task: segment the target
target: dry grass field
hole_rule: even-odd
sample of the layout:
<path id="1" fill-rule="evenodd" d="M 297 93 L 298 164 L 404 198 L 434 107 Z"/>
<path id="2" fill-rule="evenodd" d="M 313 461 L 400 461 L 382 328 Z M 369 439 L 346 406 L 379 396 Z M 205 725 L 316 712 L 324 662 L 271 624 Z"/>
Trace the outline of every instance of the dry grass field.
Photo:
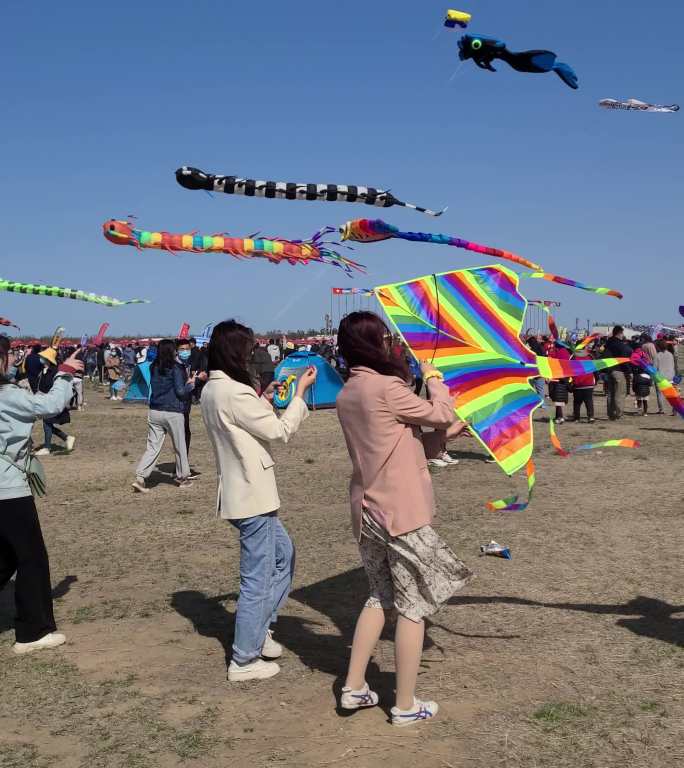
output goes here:
<path id="1" fill-rule="evenodd" d="M 199 414 L 193 411 L 193 463 L 203 473 L 192 489 L 178 490 L 171 482 L 171 451 L 166 447 L 153 492 L 143 497 L 132 492 L 133 467 L 144 447 L 146 408 L 105 401 L 103 393 L 88 390 L 89 407 L 67 428 L 77 436 L 75 453 L 46 458 L 50 494 L 38 503 L 50 555 L 58 621 L 69 642 L 60 650 L 21 657 L 12 655 L 12 586 L 0 593 L 0 767 L 8 768 L 116 768 L 341 766 L 527 767 L 658 768 L 684 765 L 684 536 L 682 532 L 684 423 L 670 416 L 627 417 L 617 425 L 606 420 L 604 398 L 598 397 L 598 423 L 562 426 L 561 439 L 569 446 L 616 437 L 638 437 L 641 450 L 605 450 L 562 459 L 549 448 L 545 411 L 537 414 L 537 491 L 531 507 L 522 514 L 488 513 L 483 503 L 523 488 L 523 477 L 508 480 L 471 439 L 460 439 L 451 446 L 461 465 L 438 470 L 433 477 L 439 512 L 436 528 L 478 577 L 429 623 L 418 692 L 438 700 L 441 713 L 432 724 L 396 731 L 387 722 L 394 678 L 390 635 L 380 642 L 368 677 L 387 705 L 344 717 L 335 709 L 356 617 L 366 597 L 366 585 L 349 525 L 347 494 L 349 463 L 335 412 L 315 412 L 290 446 L 276 449 L 283 518 L 299 549 L 296 582 L 276 635 L 286 648 L 281 675 L 267 682 L 232 685 L 226 682 L 226 655 L 231 645 L 238 576 L 238 549 L 234 530 L 214 517 L 215 469 Z M 479 545 L 493 538 L 512 547 L 512 561 L 478 557 Z"/>

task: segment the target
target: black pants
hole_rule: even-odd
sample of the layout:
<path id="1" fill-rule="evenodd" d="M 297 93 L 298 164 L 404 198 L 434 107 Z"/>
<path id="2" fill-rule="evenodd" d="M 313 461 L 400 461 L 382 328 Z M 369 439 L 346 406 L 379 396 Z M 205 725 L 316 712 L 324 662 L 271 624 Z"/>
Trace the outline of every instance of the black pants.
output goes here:
<path id="1" fill-rule="evenodd" d="M 53 609 L 49 562 L 33 497 L 27 496 L 19 499 L 0 500 L 0 590 L 6 585 L 15 571 L 17 572 L 15 587 L 16 618 L 15 627 L 16 641 L 22 643 L 35 641 L 56 630 Z"/>
<path id="2" fill-rule="evenodd" d="M 585 405 L 588 418 L 593 420 L 594 416 L 593 389 L 591 388 L 580 388 L 573 391 L 573 415 L 575 420 L 580 420 L 580 413 L 582 404 Z"/>
<path id="3" fill-rule="evenodd" d="M 190 412 L 185 410 L 184 415 L 184 423 L 185 437 L 187 455 L 189 460 L 191 438 L 190 421 Z"/>

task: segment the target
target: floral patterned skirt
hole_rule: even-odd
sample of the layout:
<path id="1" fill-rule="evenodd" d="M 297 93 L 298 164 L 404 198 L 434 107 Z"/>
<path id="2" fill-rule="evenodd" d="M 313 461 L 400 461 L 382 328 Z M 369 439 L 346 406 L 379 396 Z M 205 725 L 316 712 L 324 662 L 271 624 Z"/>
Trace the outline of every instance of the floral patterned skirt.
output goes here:
<path id="1" fill-rule="evenodd" d="M 425 617 L 436 613 L 451 596 L 466 585 L 473 575 L 431 526 L 424 526 L 414 531 L 395 537 L 391 536 L 364 510 L 360 548 L 361 558 L 369 581 L 370 595 L 366 605 L 372 607 L 381 607 L 387 610 L 395 608 L 399 614 L 415 622 L 419 622 Z"/>

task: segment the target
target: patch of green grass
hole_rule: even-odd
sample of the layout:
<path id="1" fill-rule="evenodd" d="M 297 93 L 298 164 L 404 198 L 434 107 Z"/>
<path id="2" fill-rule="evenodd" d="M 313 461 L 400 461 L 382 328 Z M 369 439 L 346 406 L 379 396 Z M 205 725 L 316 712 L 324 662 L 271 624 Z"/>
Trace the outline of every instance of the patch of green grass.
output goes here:
<path id="1" fill-rule="evenodd" d="M 586 717 L 591 714 L 592 709 L 581 705 L 567 702 L 559 702 L 557 703 L 548 703 L 543 705 L 532 714 L 533 718 L 538 721 L 548 726 L 554 726 L 574 721 L 575 720 Z"/>
<path id="2" fill-rule="evenodd" d="M 652 712 L 658 709 L 658 703 L 654 701 L 644 701 L 639 704 L 639 709 L 643 712 Z"/>
<path id="3" fill-rule="evenodd" d="M 94 620 L 95 616 L 95 610 L 93 606 L 80 606 L 74 613 L 72 619 L 72 623 L 78 624 Z"/>
<path id="4" fill-rule="evenodd" d="M 195 730 L 190 732 L 178 734 L 175 741 L 175 750 L 178 756 L 183 760 L 194 760 L 205 756 L 210 752 L 212 745 L 211 740 L 200 730 Z"/>

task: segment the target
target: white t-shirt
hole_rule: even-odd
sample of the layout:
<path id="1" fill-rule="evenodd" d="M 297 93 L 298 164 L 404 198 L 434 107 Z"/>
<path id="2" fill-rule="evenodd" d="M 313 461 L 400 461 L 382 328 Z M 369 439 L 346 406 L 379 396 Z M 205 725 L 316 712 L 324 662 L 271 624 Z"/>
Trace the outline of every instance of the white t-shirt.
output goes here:
<path id="1" fill-rule="evenodd" d="M 274 344 L 268 345 L 267 350 L 271 358 L 274 363 L 280 360 L 280 350 L 278 346 Z"/>

